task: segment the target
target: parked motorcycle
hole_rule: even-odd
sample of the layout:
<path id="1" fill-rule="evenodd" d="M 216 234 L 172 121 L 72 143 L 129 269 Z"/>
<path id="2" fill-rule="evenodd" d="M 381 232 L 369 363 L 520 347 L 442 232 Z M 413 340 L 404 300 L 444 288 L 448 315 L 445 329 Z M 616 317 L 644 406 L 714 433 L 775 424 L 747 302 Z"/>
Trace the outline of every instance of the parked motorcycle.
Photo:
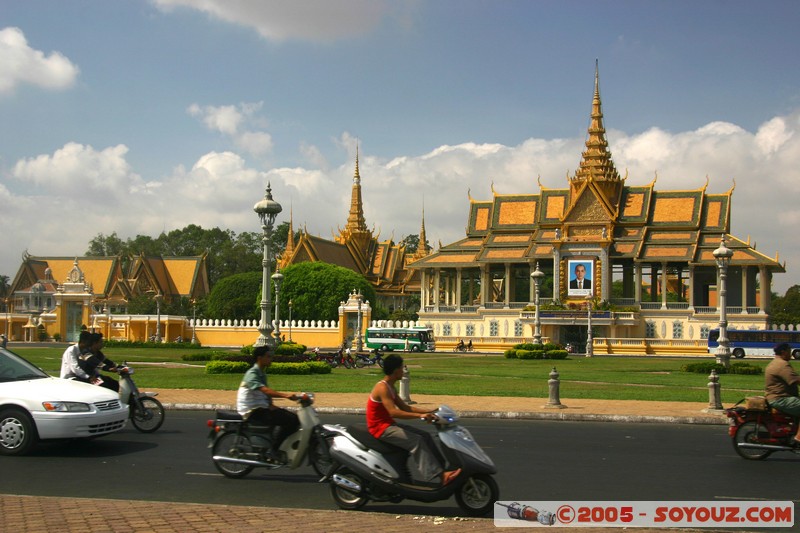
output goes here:
<path id="1" fill-rule="evenodd" d="M 301 406 L 298 412 L 300 428 L 285 439 L 278 450 L 273 450 L 274 432 L 275 426 L 267 426 L 248 423 L 237 411 L 217 410 L 214 420 L 209 420 L 209 446 L 212 450 L 212 459 L 217 469 L 227 477 L 236 478 L 244 477 L 257 467 L 264 467 L 269 469 L 288 468 L 293 470 L 301 466 L 306 458 L 318 474 L 322 476 L 330 469 L 330 457 L 328 451 L 328 441 L 332 435 L 320 422 L 317 412 L 313 407 L 314 394 L 303 393 L 298 400 Z M 333 428 L 337 426 L 325 426 Z"/>
<path id="2" fill-rule="evenodd" d="M 145 433 L 152 433 L 159 429 L 165 420 L 165 410 L 160 401 L 155 398 L 157 393 L 140 391 L 131 377 L 135 370 L 128 367 L 124 363 L 116 369 L 120 377 L 119 388 L 120 401 L 128 405 L 130 419 L 134 427 L 139 431 Z"/>
<path id="3" fill-rule="evenodd" d="M 481 516 L 491 512 L 495 501 L 499 499 L 498 485 L 492 476 L 497 471 L 494 463 L 475 441 L 467 429 L 457 424 L 458 417 L 454 411 L 446 406 L 441 406 L 436 412 L 437 418 L 433 423 L 438 433 L 434 439 L 449 470 L 462 468 L 462 473 L 447 485 L 421 486 L 413 481 L 407 465 L 408 453 L 403 449 L 389 445 L 373 437 L 363 425 L 350 426 L 333 436 L 330 453 L 333 463 L 328 475 L 332 497 L 340 508 L 350 510 L 361 508 L 369 501 L 398 503 L 404 499 L 426 502 L 442 501 L 454 495 L 459 506 L 470 516 Z"/>
<path id="4" fill-rule="evenodd" d="M 791 416 L 771 408 L 762 396 L 740 401 L 734 407 L 724 410 L 729 419 L 728 432 L 735 450 L 742 458 L 750 460 L 763 460 L 776 451 L 787 451 L 800 454 L 800 448 L 792 447 L 792 441 L 797 429 L 797 421 Z M 743 401 L 747 401 L 746 405 L 741 405 Z"/>
<path id="5" fill-rule="evenodd" d="M 377 350 L 373 350 L 371 357 L 360 353 L 356 353 L 355 366 L 359 368 L 363 368 L 364 366 L 368 366 L 377 364 L 379 367 L 383 368 L 383 357 L 381 353 Z"/>

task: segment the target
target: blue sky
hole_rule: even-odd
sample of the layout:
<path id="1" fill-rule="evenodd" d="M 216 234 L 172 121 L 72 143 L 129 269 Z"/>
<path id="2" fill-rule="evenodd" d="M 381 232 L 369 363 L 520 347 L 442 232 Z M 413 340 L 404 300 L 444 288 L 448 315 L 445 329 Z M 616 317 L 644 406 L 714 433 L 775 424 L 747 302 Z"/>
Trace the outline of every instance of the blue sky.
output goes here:
<path id="1" fill-rule="evenodd" d="M 81 255 L 95 234 L 151 235 L 192 224 L 230 228 L 236 232 L 260 230 L 253 208 L 269 180 L 286 218 L 292 210 L 295 225 L 327 238 L 345 223 L 358 141 L 366 220 L 384 239 L 418 233 L 424 201 L 427 233 L 434 246 L 463 237 L 469 198 L 489 199 L 492 182 L 497 193 L 538 193 L 537 177 L 546 188 L 566 188 L 566 175 L 577 169 L 589 119 L 595 64 L 599 60 L 601 97 L 613 160 L 632 186 L 650 183 L 658 174 L 658 190 L 703 188 L 712 193 L 727 192 L 734 184 L 732 234 L 755 243 L 761 253 L 787 261 L 787 274 L 775 276 L 774 287 L 780 293 L 798 281 L 799 250 L 794 239 L 800 216 L 796 193 L 800 163 L 800 73 L 798 66 L 800 3 L 792 1 L 510 1 L 268 0 L 0 1 L 0 274 L 15 275 L 23 251 L 36 255 Z"/>

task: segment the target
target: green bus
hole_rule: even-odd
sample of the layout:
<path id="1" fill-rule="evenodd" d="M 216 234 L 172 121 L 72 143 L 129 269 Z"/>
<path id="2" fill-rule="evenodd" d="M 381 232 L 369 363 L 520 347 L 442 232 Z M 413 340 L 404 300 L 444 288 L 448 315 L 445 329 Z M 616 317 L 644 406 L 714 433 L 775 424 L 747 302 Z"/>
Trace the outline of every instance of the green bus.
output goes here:
<path id="1" fill-rule="evenodd" d="M 368 328 L 366 331 L 366 346 L 371 349 L 376 349 L 382 351 L 403 351 L 407 349 L 412 352 L 435 351 L 435 342 L 432 328 L 421 326 L 416 327 L 404 328 Z"/>

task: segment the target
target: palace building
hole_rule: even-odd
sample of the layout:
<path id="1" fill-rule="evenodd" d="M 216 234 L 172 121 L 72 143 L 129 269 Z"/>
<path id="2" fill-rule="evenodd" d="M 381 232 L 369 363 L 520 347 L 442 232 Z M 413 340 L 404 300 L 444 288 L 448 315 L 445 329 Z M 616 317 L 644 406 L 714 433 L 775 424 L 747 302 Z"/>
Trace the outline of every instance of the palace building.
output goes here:
<path id="1" fill-rule="evenodd" d="M 346 224 L 332 240 L 327 240 L 303 231 L 297 243 L 294 242 L 293 224 L 291 218 L 286 249 L 278 262 L 279 268 L 306 261 L 320 261 L 350 269 L 366 278 L 375 288 L 378 304 L 389 310 L 406 309 L 409 298 L 417 296 L 421 289 L 419 272 L 407 269 L 407 265 L 424 257 L 430 252 L 425 231 L 424 212 L 419 239 L 419 246 L 416 252 L 408 253 L 404 245 L 395 243 L 392 238 L 382 241 L 368 227 L 364 216 L 358 155 L 357 151 L 349 212 Z"/>
<path id="2" fill-rule="evenodd" d="M 6 312 L 0 319 L 2 330 L 11 340 L 34 341 L 44 338 L 59 338 L 66 341 L 77 341 L 81 328 L 98 329 L 108 338 L 123 338 L 142 341 L 156 335 L 171 340 L 170 328 L 178 335 L 184 332 L 184 317 L 133 315 L 126 314 L 129 300 L 138 296 L 153 298 L 160 309 L 161 304 L 181 299 L 197 300 L 207 295 L 209 291 L 205 256 L 187 257 L 138 256 L 124 259 L 120 256 L 106 257 L 36 257 L 26 254 L 9 290 L 10 298 L 5 302 Z"/>
<path id="3" fill-rule="evenodd" d="M 616 168 L 606 138 L 599 87 L 599 76 L 596 70 L 590 124 L 580 164 L 563 189 L 548 189 L 539 184 L 538 193 L 500 194 L 492 188 L 492 198 L 484 201 L 469 198 L 467 236 L 413 262 L 408 268 L 421 274 L 421 297 L 420 322 L 432 326 L 440 346 L 463 338 L 479 345 L 500 347 L 531 340 L 534 334 L 534 285 L 531 274 L 537 270 L 545 274 L 540 285 L 540 327 L 543 341 L 585 344 L 591 322 L 594 353 L 704 353 L 709 330 L 718 326 L 719 314 L 716 298 L 718 269 L 712 252 L 723 242 L 734 252 L 727 271 L 727 315 L 730 328 L 767 328 L 772 274 L 786 271 L 777 260 L 763 255 L 747 242 L 730 234 L 732 188 L 722 194 L 707 193 L 708 181 L 694 190 L 659 190 L 655 179 L 643 186 L 628 185 Z M 584 286 L 578 289 L 576 277 L 584 277 Z"/>

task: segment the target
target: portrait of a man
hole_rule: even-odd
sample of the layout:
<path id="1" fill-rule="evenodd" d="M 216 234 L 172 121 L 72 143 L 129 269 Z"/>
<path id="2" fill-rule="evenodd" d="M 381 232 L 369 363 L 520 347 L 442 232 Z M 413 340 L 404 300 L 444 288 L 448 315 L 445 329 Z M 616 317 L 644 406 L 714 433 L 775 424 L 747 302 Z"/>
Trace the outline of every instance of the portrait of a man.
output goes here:
<path id="1" fill-rule="evenodd" d="M 568 264 L 570 276 L 568 295 L 573 296 L 586 296 L 591 293 L 592 285 L 591 275 L 593 262 L 590 260 L 570 260 Z"/>

